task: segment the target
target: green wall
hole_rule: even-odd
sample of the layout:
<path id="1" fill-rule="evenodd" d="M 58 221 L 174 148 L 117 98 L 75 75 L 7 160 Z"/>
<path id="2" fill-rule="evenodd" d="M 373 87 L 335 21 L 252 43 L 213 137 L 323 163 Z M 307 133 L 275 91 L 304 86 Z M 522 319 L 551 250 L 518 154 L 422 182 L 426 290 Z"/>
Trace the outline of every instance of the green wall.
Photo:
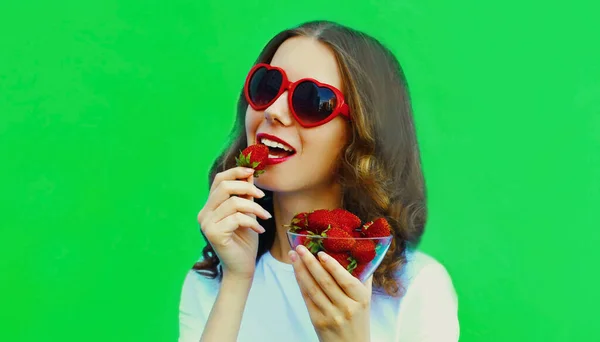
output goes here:
<path id="1" fill-rule="evenodd" d="M 224 144 L 233 121 L 235 103 L 245 74 L 266 41 L 279 30 L 315 18 L 333 19 L 375 35 L 397 54 L 409 78 L 429 192 L 430 217 L 422 249 L 444 262 L 453 277 L 460 299 L 461 341 L 600 341 L 596 320 L 599 306 L 597 248 L 600 238 L 600 76 L 597 21 L 598 5 L 570 2 L 555 6 L 546 1 L 507 2 L 423 0 L 355 1 L 154 1 L 114 0 L 92 1 L 0 1 L 0 341 L 175 341 L 179 292 L 185 272 L 199 255 L 202 245 L 195 217 L 207 196 L 207 169 Z"/>

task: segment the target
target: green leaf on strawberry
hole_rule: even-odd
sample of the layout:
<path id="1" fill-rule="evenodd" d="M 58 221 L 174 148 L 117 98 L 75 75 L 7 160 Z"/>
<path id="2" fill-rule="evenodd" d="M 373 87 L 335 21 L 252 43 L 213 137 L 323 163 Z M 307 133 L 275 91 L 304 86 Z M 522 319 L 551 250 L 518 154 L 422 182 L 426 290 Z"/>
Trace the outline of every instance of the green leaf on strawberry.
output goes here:
<path id="1" fill-rule="evenodd" d="M 352 273 L 357 266 L 358 266 L 357 261 L 353 258 L 351 258 L 351 261 L 347 268 L 348 272 Z"/>
<path id="2" fill-rule="evenodd" d="M 327 233 L 332 227 L 331 224 L 329 224 L 327 229 L 324 230 L 320 235 L 324 237 L 327 237 L 328 236 Z"/>
<path id="3" fill-rule="evenodd" d="M 312 254 L 316 254 L 323 249 L 321 238 L 316 240 L 311 240 L 306 247 Z"/>

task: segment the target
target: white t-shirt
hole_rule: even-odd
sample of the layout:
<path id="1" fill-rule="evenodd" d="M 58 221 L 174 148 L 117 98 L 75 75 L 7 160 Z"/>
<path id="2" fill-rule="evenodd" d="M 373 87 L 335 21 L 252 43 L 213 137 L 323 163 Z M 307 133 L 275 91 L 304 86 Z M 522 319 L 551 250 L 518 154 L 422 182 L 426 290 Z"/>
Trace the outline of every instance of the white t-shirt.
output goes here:
<path id="1" fill-rule="evenodd" d="M 395 298 L 375 289 L 371 300 L 371 342 L 457 342 L 459 337 L 458 306 L 456 293 L 451 280 L 445 268 L 433 258 L 419 251 L 407 252 L 407 263 L 398 274 L 405 289 L 403 297 Z M 292 265 L 280 262 L 267 252 L 258 261 L 253 282 L 243 316 L 238 337 L 239 342 L 309 342 L 318 340 L 294 274 Z M 200 338 L 218 292 L 219 285 L 217 280 L 209 279 L 190 270 L 185 279 L 181 296 L 179 319 L 180 323 L 180 333 L 179 342 L 198 342 Z"/>

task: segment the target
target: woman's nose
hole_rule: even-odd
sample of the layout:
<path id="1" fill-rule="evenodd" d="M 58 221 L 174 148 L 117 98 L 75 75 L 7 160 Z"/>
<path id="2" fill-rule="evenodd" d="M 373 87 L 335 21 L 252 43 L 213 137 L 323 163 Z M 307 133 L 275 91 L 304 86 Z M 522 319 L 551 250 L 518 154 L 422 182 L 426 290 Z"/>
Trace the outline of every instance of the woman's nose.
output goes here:
<path id="1" fill-rule="evenodd" d="M 283 125 L 287 126 L 291 125 L 293 121 L 288 104 L 288 91 L 286 91 L 278 97 L 275 102 L 265 109 L 265 118 L 273 123 L 277 121 Z"/>

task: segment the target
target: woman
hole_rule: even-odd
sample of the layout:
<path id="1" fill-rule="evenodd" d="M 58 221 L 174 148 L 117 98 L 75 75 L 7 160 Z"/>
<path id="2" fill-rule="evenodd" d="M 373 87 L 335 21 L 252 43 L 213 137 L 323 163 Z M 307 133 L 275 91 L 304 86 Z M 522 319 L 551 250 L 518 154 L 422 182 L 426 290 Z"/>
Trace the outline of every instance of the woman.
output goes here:
<path id="1" fill-rule="evenodd" d="M 372 37 L 335 23 L 319 21 L 307 23 L 276 35 L 266 46 L 250 72 L 239 100 L 234 143 L 215 161 L 210 174 L 210 194 L 198 217 L 204 237 L 209 242 L 203 251 L 203 257 L 188 274 L 183 287 L 180 308 L 180 341 L 437 341 L 457 341 L 459 333 L 456 296 L 451 280 L 444 267 L 432 258 L 415 250 L 425 226 L 425 191 L 407 86 L 400 66 L 392 53 Z M 394 239 L 382 263 L 371 278 L 364 283 L 353 277 L 337 262 L 323 254 L 316 258 L 304 249 L 290 250 L 284 226 L 297 212 L 343 207 L 366 221 L 385 215 L 393 227 Z M 259 143 L 270 147 L 269 164 L 265 173 L 254 180 L 251 170 L 235 166 L 235 157 L 245 146 Z"/>

